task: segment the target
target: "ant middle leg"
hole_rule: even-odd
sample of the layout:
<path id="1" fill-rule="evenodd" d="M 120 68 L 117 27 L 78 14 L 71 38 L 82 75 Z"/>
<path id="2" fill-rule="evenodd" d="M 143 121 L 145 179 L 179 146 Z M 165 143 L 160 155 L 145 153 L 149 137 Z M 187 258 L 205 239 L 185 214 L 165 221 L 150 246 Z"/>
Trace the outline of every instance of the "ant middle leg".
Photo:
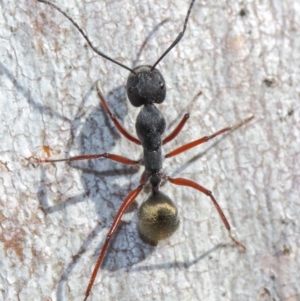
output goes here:
<path id="1" fill-rule="evenodd" d="M 172 178 L 168 176 L 164 176 L 164 179 L 176 185 L 187 186 L 195 189 L 201 192 L 210 197 L 210 198 L 218 212 L 221 218 L 221 219 L 227 230 L 231 239 L 234 243 L 245 251 L 246 247 L 241 243 L 234 238 L 231 233 L 231 228 L 229 223 L 223 211 L 214 197 L 211 191 L 207 189 L 193 181 L 183 178 Z"/>
<path id="2" fill-rule="evenodd" d="M 83 160 L 96 159 L 103 158 L 112 160 L 123 164 L 130 165 L 136 165 L 140 164 L 140 160 L 134 160 L 121 156 L 113 154 L 108 153 L 105 153 L 101 154 L 94 154 L 80 155 L 63 159 L 47 159 L 33 158 L 36 162 L 41 163 L 48 163 L 65 162 L 69 162 Z"/>
<path id="3" fill-rule="evenodd" d="M 180 147 L 172 151 L 165 155 L 165 158 L 169 158 L 175 156 L 192 148 L 199 145 L 204 143 L 208 141 L 217 136 L 229 131 L 232 131 L 238 128 L 244 124 L 250 121 L 254 118 L 254 115 L 251 115 L 251 116 L 240 122 L 235 125 L 224 128 L 209 136 L 205 136 L 199 139 L 195 140 Z"/>

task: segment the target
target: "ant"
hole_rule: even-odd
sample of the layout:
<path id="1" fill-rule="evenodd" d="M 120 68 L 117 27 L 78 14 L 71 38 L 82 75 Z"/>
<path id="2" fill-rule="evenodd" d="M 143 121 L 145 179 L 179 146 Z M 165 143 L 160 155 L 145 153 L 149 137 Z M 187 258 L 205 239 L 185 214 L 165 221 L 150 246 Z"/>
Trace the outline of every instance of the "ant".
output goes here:
<path id="1" fill-rule="evenodd" d="M 189 114 L 185 114 L 173 131 L 163 139 L 163 135 L 166 127 L 166 122 L 162 114 L 155 105 L 164 102 L 166 95 L 166 88 L 165 81 L 161 73 L 156 67 L 161 60 L 177 45 L 184 35 L 195 0 L 191 0 L 184 22 L 183 29 L 174 41 L 152 66 L 148 65 L 137 66 L 132 69 L 114 60 L 94 47 L 88 37 L 74 20 L 57 6 L 45 0 L 37 0 L 48 5 L 60 12 L 76 27 L 93 51 L 106 59 L 130 71 L 127 81 L 126 88 L 129 100 L 134 107 L 142 107 L 136 121 L 137 138 L 130 134 L 119 122 L 110 109 L 104 97 L 99 80 L 97 84 L 97 92 L 104 109 L 120 133 L 135 144 L 142 145 L 143 151 L 143 157 L 139 160 L 134 160 L 114 154 L 109 153 L 80 155 L 63 159 L 44 159 L 34 158 L 37 162 L 42 163 L 96 159 L 103 158 L 129 165 L 144 165 L 145 169 L 141 177 L 139 185 L 127 195 L 116 215 L 108 233 L 87 287 L 84 300 L 86 301 L 91 292 L 97 273 L 102 263 L 110 241 L 116 231 L 125 212 L 138 196 L 146 184 L 150 182 L 152 192 L 145 202 L 140 207 L 138 213 L 138 228 L 142 238 L 154 244 L 172 235 L 179 226 L 179 220 L 177 208 L 173 201 L 159 189 L 162 180 L 168 181 L 175 185 L 186 186 L 196 189 L 210 198 L 227 230 L 232 241 L 239 247 L 245 250 L 245 246 L 234 238 L 231 234 L 230 225 L 222 210 L 211 191 L 193 181 L 183 178 L 171 178 L 162 171 L 163 156 L 161 147 L 172 140 L 178 135 L 189 118 Z M 226 132 L 234 130 L 253 119 L 253 115 L 237 124 L 224 128 L 209 136 L 205 136 L 182 146 L 165 155 L 164 158 L 170 158 L 208 141 Z"/>

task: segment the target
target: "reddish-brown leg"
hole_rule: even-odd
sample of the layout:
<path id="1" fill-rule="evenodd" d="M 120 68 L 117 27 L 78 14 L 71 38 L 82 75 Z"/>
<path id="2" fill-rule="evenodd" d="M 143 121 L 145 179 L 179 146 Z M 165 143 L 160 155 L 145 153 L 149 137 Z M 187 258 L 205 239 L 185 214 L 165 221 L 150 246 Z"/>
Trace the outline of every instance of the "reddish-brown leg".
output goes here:
<path id="1" fill-rule="evenodd" d="M 177 126 L 168 136 L 164 138 L 162 143 L 163 145 L 169 142 L 175 138 L 180 132 L 187 121 L 189 119 L 190 115 L 189 113 L 186 113 L 180 122 Z M 196 98 L 202 95 L 202 91 L 200 91 L 193 97 L 192 101 L 193 103 L 196 99 Z"/>
<path id="2" fill-rule="evenodd" d="M 210 197 L 221 218 L 223 223 L 228 231 L 230 237 L 235 244 L 240 247 L 244 250 L 246 250 L 246 247 L 241 243 L 232 237 L 231 231 L 230 229 L 230 225 L 221 208 L 217 202 L 212 194 L 213 193 L 202 186 L 190 180 L 183 178 L 171 178 L 167 176 L 168 177 L 163 177 L 167 180 L 176 185 L 186 186 L 191 187 L 201 192 Z"/>
<path id="3" fill-rule="evenodd" d="M 81 155 L 68 158 L 64 159 L 44 159 L 34 158 L 37 162 L 42 163 L 61 162 L 65 161 L 69 162 L 74 161 L 85 160 L 103 158 L 108 159 L 125 164 L 129 165 L 133 165 L 138 164 L 141 162 L 138 160 L 132 160 L 128 158 L 121 156 L 113 154 L 108 153 L 104 153 L 102 154 L 93 154 Z"/>
<path id="4" fill-rule="evenodd" d="M 193 141 L 178 148 L 165 155 L 165 158 L 169 158 L 177 155 L 194 147 L 206 142 L 211 139 L 226 132 L 234 130 L 238 128 L 244 124 L 248 122 L 254 118 L 254 116 L 253 115 L 248 118 L 235 125 L 221 129 L 221 130 L 209 136 L 205 136 L 197 140 Z"/>
<path id="5" fill-rule="evenodd" d="M 119 122 L 114 114 L 112 114 L 104 97 L 103 94 L 101 86 L 100 81 L 97 81 L 97 89 L 98 95 L 105 110 L 107 114 L 108 114 L 112 121 L 123 136 L 124 136 L 129 140 L 139 145 L 141 145 L 141 142 L 135 137 L 130 134 Z"/>
<path id="6" fill-rule="evenodd" d="M 86 301 L 90 293 L 97 274 L 102 262 L 104 257 L 110 240 L 113 235 L 116 231 L 122 217 L 124 213 L 133 202 L 143 188 L 146 182 L 142 182 L 137 188 L 132 191 L 131 191 L 122 204 L 115 217 L 111 227 L 107 235 L 103 246 L 95 266 L 92 274 L 85 294 L 85 298 L 84 301 Z"/>
<path id="7" fill-rule="evenodd" d="M 162 143 L 163 145 L 169 142 L 175 138 L 179 133 L 182 129 L 185 124 L 189 118 L 191 116 L 187 113 L 186 113 L 180 122 L 177 126 L 168 136 L 163 139 Z"/>

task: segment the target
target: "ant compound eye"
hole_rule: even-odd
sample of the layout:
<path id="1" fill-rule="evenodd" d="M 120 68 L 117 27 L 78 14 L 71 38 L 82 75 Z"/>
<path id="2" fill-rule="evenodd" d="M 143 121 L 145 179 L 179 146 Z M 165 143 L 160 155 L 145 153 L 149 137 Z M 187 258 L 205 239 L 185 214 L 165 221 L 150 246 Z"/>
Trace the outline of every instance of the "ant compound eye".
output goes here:
<path id="1" fill-rule="evenodd" d="M 130 92 L 128 93 L 132 93 L 134 90 L 134 88 L 133 87 L 129 87 L 128 91 Z"/>
<path id="2" fill-rule="evenodd" d="M 165 86 L 163 82 L 160 82 L 159 85 L 161 90 L 163 90 Z"/>

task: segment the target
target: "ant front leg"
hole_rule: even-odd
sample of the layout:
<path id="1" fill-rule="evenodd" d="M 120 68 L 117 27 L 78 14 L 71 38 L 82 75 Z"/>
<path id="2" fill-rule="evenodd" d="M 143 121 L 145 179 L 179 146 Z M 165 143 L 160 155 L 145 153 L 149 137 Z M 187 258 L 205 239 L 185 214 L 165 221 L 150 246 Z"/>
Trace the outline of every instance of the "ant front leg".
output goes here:
<path id="1" fill-rule="evenodd" d="M 213 134 L 209 136 L 205 136 L 201 138 L 186 144 L 176 149 L 165 155 L 165 158 L 169 158 L 175 156 L 192 148 L 199 145 L 204 143 L 226 132 L 235 130 L 244 124 L 250 121 L 255 117 L 253 115 L 235 125 L 224 128 Z"/>
<path id="2" fill-rule="evenodd" d="M 110 118 L 122 135 L 132 142 L 133 142 L 136 144 L 141 145 L 141 142 L 135 137 L 130 134 L 119 122 L 114 114 L 112 114 L 104 97 L 100 81 L 97 81 L 97 92 L 105 111 L 109 116 Z"/>
<path id="3" fill-rule="evenodd" d="M 177 126 L 168 136 L 163 139 L 162 143 L 163 145 L 169 142 L 175 138 L 180 132 L 187 121 L 189 119 L 190 115 L 189 113 L 186 113 L 180 122 Z"/>
<path id="4" fill-rule="evenodd" d="M 179 134 L 186 123 L 190 116 L 190 114 L 188 113 L 186 113 L 180 122 L 177 126 L 168 136 L 163 139 L 162 144 L 164 145 L 172 140 Z M 192 101 L 196 101 L 194 100 L 201 95 L 202 95 L 202 91 L 199 91 L 195 96 Z"/>
<path id="5" fill-rule="evenodd" d="M 173 178 L 166 176 L 165 179 L 172 183 L 176 185 L 187 186 L 195 189 L 201 192 L 210 197 L 221 218 L 223 223 L 228 231 L 230 237 L 234 243 L 245 251 L 246 247 L 241 243 L 234 238 L 231 233 L 231 228 L 229 223 L 223 211 L 214 197 L 211 191 L 208 190 L 202 186 L 193 181 L 183 178 Z"/>

